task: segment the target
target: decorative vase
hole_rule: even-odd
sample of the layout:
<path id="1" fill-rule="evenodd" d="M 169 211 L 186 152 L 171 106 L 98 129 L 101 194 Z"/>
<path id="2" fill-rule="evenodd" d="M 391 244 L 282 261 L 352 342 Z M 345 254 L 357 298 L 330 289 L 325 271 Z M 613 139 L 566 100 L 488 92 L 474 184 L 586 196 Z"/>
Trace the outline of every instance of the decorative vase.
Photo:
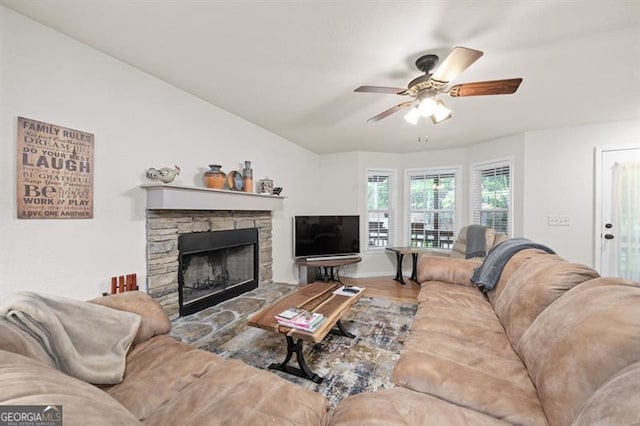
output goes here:
<path id="1" fill-rule="evenodd" d="M 245 166 L 242 173 L 243 177 L 243 188 L 244 192 L 253 192 L 253 172 L 251 168 L 251 161 L 245 161 L 244 164 Z"/>
<path id="2" fill-rule="evenodd" d="M 206 187 L 216 189 L 221 189 L 224 187 L 226 180 L 226 173 L 221 170 L 221 165 L 213 164 L 209 166 L 209 170 L 205 171 L 203 177 L 204 183 Z"/>

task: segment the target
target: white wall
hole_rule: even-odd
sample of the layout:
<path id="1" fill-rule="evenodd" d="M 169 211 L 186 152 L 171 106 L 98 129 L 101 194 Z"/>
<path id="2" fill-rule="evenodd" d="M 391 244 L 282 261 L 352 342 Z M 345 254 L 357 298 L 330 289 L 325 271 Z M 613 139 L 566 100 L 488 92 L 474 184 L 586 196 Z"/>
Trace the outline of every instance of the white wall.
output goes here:
<path id="1" fill-rule="evenodd" d="M 470 167 L 475 163 L 504 158 L 511 158 L 513 166 L 513 205 L 514 236 L 522 236 L 549 246 L 567 260 L 594 266 L 594 150 L 600 146 L 640 146 L 640 120 L 625 121 L 529 132 L 480 143 L 466 148 L 405 154 L 370 153 L 366 152 L 337 154 L 322 157 L 323 170 L 331 179 L 331 201 L 342 208 L 349 206 L 349 212 L 357 211 L 364 218 L 366 213 L 366 168 L 388 168 L 397 170 L 398 219 L 397 230 L 401 233 L 406 227 L 406 206 L 404 200 L 404 170 L 409 168 L 462 166 L 462 201 L 464 205 L 459 224 L 470 224 L 470 194 L 469 189 Z M 362 277 L 394 274 L 396 257 L 383 250 L 368 251 L 363 246 L 361 263 L 346 270 L 349 275 Z M 571 216 L 571 227 L 547 226 L 547 216 L 557 214 Z M 407 245 L 406 236 L 396 234 L 395 245 Z M 409 270 L 411 261 L 405 258 L 404 269 Z M 344 183 L 356 178 L 358 185 Z M 366 236 L 364 224 L 361 232 Z"/>
<path id="2" fill-rule="evenodd" d="M 310 180 L 317 176 L 318 156 L 239 118 L 0 6 L 0 200 L 0 300 L 10 293 L 23 289 L 41 291 L 83 299 L 95 297 L 108 288 L 108 278 L 114 275 L 136 272 L 140 283 L 145 281 L 145 219 L 144 192 L 138 185 L 147 182 L 143 174 L 147 168 L 179 165 L 183 172 L 174 183 L 201 186 L 201 174 L 209 163 L 220 163 L 226 171 L 240 168 L 241 161 L 252 160 L 255 180 L 267 176 L 284 189 L 284 210 L 275 212 L 273 227 L 274 281 L 294 282 L 298 278 L 292 260 L 291 216 L 314 205 L 316 198 L 308 196 Z M 94 220 L 17 220 L 16 215 L 16 133 L 17 115 L 93 133 L 95 137 L 94 159 Z"/>
<path id="3" fill-rule="evenodd" d="M 595 147 L 640 146 L 640 120 L 618 122 L 530 132 L 525 135 L 524 163 L 524 236 L 548 245 L 564 258 L 571 261 L 594 266 L 594 210 L 594 175 Z M 569 227 L 548 226 L 546 218 L 550 215 L 568 215 L 572 221 Z"/>
<path id="4" fill-rule="evenodd" d="M 183 171 L 176 183 L 201 186 L 201 174 L 209 163 L 222 163 L 226 172 L 240 167 L 242 161 L 252 159 L 255 179 L 267 176 L 284 188 L 285 209 L 274 213 L 274 281 L 297 282 L 297 269 L 292 260 L 291 216 L 298 214 L 365 214 L 366 168 L 392 168 L 398 170 L 397 193 L 400 197 L 404 190 L 404 168 L 463 166 L 463 200 L 469 200 L 468 181 L 470 164 L 500 157 L 514 158 L 514 233 L 549 245 L 568 260 L 593 264 L 593 151 L 596 146 L 638 145 L 640 120 L 532 132 L 477 144 L 469 148 L 402 154 L 357 152 L 319 156 L 247 122 L 0 6 L 0 205 L 0 299 L 21 288 L 87 299 L 105 291 L 110 275 L 138 272 L 140 283 L 145 279 L 145 247 L 144 192 L 138 186 L 145 182 L 145 168 L 179 165 Z M 16 127 L 17 115 L 85 131 L 95 134 L 95 163 L 94 176 L 95 218 L 91 220 L 16 220 Z M 386 252 L 363 252 L 363 262 L 346 270 L 350 276 L 393 275 L 395 259 Z M 570 214 L 573 226 L 565 228 L 546 226 L 548 214 Z M 399 230 L 404 226 L 404 204 L 399 204 Z M 468 205 L 463 211 L 461 223 L 469 223 Z M 400 234 L 395 244 L 407 243 Z"/>
<path id="5" fill-rule="evenodd" d="M 401 232 L 406 226 L 406 207 L 404 201 L 404 170 L 409 168 L 428 167 L 462 166 L 463 208 L 460 224 L 468 224 L 470 219 L 469 202 L 469 172 L 472 164 L 500 158 L 510 158 L 513 162 L 513 190 L 514 236 L 522 236 L 549 246 L 567 260 L 594 266 L 594 152 L 596 147 L 640 146 L 640 120 L 625 121 L 529 132 L 480 143 L 467 148 L 406 154 L 369 153 L 365 152 L 338 154 L 322 157 L 322 167 L 330 192 L 331 208 L 355 212 L 364 217 L 366 213 L 366 168 L 396 169 L 398 179 L 395 192 L 399 196 L 397 229 Z M 361 263 L 346 270 L 349 275 L 360 276 L 394 275 L 396 258 L 383 250 L 368 251 L 363 246 Z M 548 215 L 567 215 L 571 217 L 571 227 L 547 226 Z M 406 245 L 406 235 L 396 235 L 395 245 Z M 410 261 L 405 258 L 404 268 L 409 271 Z M 355 186 L 349 182 L 354 179 L 358 182 Z M 364 224 L 361 232 L 366 236 Z"/>

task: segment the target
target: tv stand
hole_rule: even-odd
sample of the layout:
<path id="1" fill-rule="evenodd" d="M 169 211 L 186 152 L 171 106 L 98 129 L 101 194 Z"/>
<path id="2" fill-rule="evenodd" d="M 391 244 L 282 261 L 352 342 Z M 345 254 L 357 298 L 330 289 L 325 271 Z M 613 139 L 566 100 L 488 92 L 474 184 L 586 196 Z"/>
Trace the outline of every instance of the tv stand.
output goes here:
<path id="1" fill-rule="evenodd" d="M 334 256 L 327 256 L 309 257 L 305 259 L 305 260 L 309 262 L 324 261 L 343 260 L 352 259 L 356 259 L 360 257 L 357 255 L 336 255 Z"/>
<path id="2" fill-rule="evenodd" d="M 299 259 L 296 261 L 299 271 L 299 282 L 302 284 L 313 282 L 320 278 L 324 281 L 339 281 L 339 278 L 334 268 L 351 264 L 359 263 L 362 259 L 360 256 L 331 256 L 323 258 Z M 323 267 L 324 272 L 322 275 L 318 276 L 317 272 Z"/>

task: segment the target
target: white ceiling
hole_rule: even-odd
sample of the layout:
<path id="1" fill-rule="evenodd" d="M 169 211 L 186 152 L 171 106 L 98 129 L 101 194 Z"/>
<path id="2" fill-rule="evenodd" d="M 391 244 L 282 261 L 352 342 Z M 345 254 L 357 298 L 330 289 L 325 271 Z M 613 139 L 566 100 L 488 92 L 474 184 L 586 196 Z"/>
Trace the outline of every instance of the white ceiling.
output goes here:
<path id="1" fill-rule="evenodd" d="M 352 151 L 409 152 L 456 147 L 532 130 L 640 118 L 640 1 L 361 1 L 271 1 L 25 0 L 0 0 L 1 4 L 152 75 L 317 153 Z M 485 55 L 457 78 L 454 83 L 521 77 L 525 80 L 515 95 L 444 99 L 455 117 L 436 126 L 425 121 L 415 127 L 406 123 L 401 112 L 374 124 L 365 120 L 407 99 L 396 95 L 356 93 L 352 90 L 361 85 L 406 86 L 411 79 L 420 75 L 412 62 L 423 53 L 437 53 L 442 59 L 457 45 L 483 50 Z"/>

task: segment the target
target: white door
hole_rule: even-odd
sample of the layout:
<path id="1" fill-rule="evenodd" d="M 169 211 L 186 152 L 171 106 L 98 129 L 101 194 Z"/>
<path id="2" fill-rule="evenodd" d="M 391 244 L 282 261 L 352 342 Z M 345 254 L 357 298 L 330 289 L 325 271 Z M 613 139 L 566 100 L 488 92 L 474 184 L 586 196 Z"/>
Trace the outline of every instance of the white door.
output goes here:
<path id="1" fill-rule="evenodd" d="M 640 148 L 635 147 L 617 148 L 605 148 L 596 150 L 596 210 L 595 261 L 596 267 L 602 276 L 624 276 L 628 278 L 638 280 L 638 277 L 630 276 L 625 271 L 624 265 L 620 268 L 621 250 L 631 247 L 636 256 L 640 256 L 640 241 L 636 240 L 628 231 L 617 224 L 614 215 L 615 204 L 614 189 L 614 172 L 616 165 L 633 162 L 640 163 Z M 623 254 L 624 263 L 633 259 L 626 259 Z M 635 213 L 640 215 L 640 211 Z"/>

